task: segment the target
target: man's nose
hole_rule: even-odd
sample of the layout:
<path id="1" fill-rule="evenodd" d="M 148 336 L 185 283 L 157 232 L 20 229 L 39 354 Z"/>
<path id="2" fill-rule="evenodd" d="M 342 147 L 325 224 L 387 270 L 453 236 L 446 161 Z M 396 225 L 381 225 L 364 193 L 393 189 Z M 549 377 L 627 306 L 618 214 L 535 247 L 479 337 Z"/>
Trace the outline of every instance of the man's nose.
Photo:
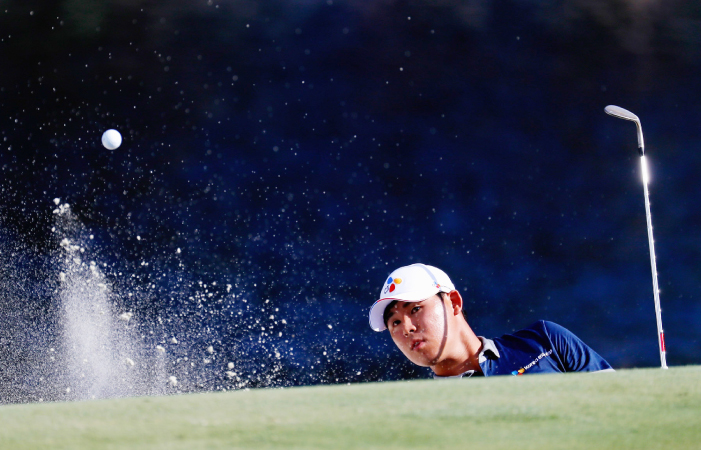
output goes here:
<path id="1" fill-rule="evenodd" d="M 404 336 L 408 336 L 416 331 L 416 327 L 413 323 L 411 319 L 409 317 L 405 317 L 403 321 L 404 331 Z"/>

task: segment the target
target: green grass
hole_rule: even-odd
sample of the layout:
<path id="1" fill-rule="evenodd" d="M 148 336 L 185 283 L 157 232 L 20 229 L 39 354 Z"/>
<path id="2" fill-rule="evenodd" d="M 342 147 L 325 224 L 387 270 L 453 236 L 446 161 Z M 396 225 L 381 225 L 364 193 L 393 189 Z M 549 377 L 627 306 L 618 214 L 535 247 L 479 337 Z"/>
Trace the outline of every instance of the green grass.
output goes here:
<path id="1" fill-rule="evenodd" d="M 669 369 L 622 370 L 615 373 L 550 375 L 436 381 L 432 380 L 245 391 L 63 403 L 0 406 L 0 449 L 215 449 L 250 448 L 308 449 L 371 448 L 482 449 L 680 449 L 701 448 L 701 365 Z"/>

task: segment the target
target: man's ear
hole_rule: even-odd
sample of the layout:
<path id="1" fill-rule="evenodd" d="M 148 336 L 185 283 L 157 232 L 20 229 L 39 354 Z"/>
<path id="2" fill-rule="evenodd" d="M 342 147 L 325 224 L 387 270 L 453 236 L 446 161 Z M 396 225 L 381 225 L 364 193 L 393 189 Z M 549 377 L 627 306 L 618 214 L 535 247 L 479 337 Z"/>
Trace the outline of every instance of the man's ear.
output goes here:
<path id="1" fill-rule="evenodd" d="M 450 299 L 452 306 L 452 310 L 454 315 L 461 315 L 462 313 L 463 300 L 460 294 L 457 290 L 452 290 L 448 295 Z"/>

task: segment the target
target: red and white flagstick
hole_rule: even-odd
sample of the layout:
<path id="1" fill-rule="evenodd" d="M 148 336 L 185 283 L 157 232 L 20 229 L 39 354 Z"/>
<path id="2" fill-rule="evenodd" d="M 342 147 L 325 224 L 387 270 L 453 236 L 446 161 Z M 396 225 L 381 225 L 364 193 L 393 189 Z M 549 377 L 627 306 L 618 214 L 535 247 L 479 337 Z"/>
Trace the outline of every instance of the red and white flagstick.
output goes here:
<path id="1" fill-rule="evenodd" d="M 640 157 L 644 189 L 647 226 L 650 254 L 655 309 L 658 335 L 658 340 L 661 364 L 661 368 L 667 369 L 666 358 L 666 350 L 661 315 L 658 281 L 656 266 L 656 261 L 652 226 L 648 188 L 649 178 L 649 173 L 646 158 L 641 146 L 641 157 Z"/>

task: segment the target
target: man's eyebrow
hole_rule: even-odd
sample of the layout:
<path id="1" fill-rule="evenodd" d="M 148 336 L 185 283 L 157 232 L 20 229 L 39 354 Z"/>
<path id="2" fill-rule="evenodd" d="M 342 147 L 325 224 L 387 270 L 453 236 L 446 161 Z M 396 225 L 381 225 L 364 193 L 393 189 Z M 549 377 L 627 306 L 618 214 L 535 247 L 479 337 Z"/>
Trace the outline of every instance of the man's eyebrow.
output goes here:
<path id="1" fill-rule="evenodd" d="M 405 309 L 411 306 L 417 302 L 403 302 L 403 306 L 402 304 L 400 308 Z M 394 312 L 391 312 L 389 317 L 392 317 L 399 309 L 399 304 L 394 306 Z"/>

